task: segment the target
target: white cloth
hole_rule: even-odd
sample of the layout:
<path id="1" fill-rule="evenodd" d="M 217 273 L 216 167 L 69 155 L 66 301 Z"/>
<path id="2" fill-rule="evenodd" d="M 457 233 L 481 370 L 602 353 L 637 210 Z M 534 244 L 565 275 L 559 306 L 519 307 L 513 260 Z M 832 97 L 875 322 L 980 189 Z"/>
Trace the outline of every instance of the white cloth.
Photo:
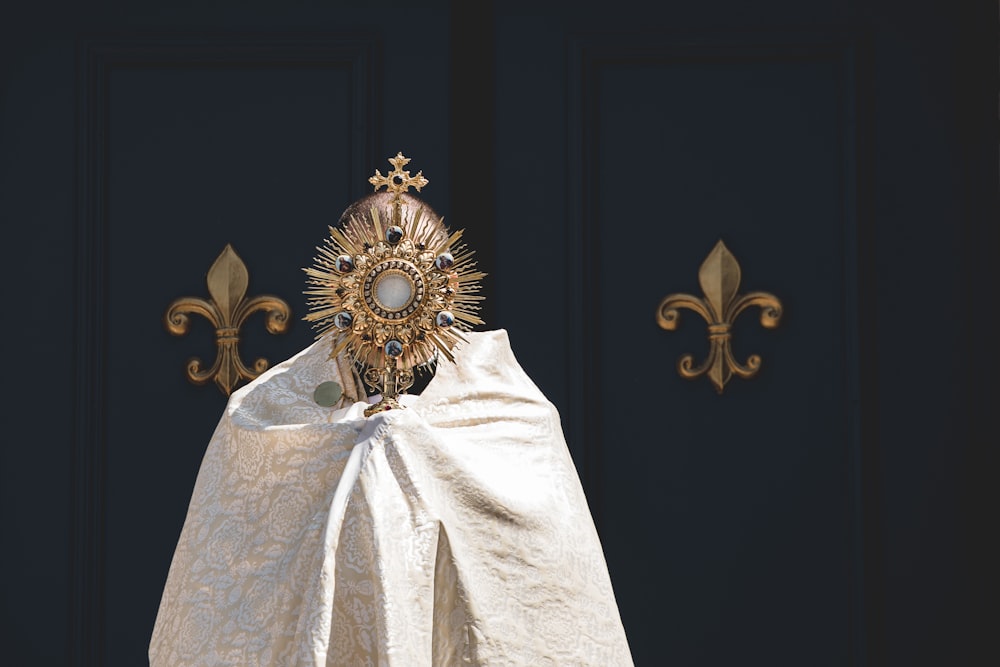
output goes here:
<path id="1" fill-rule="evenodd" d="M 366 666 L 485 665 L 614 667 L 632 662 L 599 540 L 555 410 L 517 364 L 504 331 L 472 333 L 453 364 L 443 361 L 423 394 L 405 398 L 409 408 L 363 417 L 363 401 L 337 411 L 314 404 L 311 394 L 318 383 L 340 376 L 340 366 L 328 359 L 329 343 L 320 341 L 233 394 L 206 453 L 167 579 L 149 649 L 152 667 L 213 666 Z"/>

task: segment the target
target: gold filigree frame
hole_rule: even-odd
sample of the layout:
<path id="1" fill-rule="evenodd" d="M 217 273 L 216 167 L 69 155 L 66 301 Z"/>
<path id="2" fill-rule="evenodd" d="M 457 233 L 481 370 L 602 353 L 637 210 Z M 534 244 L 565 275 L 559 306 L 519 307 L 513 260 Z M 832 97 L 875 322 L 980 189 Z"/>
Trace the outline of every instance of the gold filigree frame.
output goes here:
<path id="1" fill-rule="evenodd" d="M 472 326 L 483 323 L 478 316 L 480 281 L 486 275 L 476 270 L 472 252 L 461 242 L 462 230 L 450 234 L 442 221 L 421 206 L 404 205 L 403 196 L 409 187 L 419 190 L 429 182 L 419 171 L 415 177 L 401 168 L 411 161 L 400 153 L 389 161 L 395 169 L 384 176 L 378 170 L 369 180 L 377 190 L 384 186 L 393 195 L 388 209 L 372 205 L 367 211 L 349 217 L 340 227 L 332 227 L 312 266 L 306 269 L 310 312 L 304 317 L 324 336 L 331 336 L 331 357 L 346 353 L 358 365 L 368 369 L 362 374 L 367 384 L 382 394 L 382 401 L 366 410 L 366 414 L 400 407 L 397 397 L 414 383 L 413 371 L 424 369 L 435 362 L 439 354 L 454 362 L 452 351 Z M 381 295 L 379 287 L 386 281 L 396 281 L 398 288 Z"/>

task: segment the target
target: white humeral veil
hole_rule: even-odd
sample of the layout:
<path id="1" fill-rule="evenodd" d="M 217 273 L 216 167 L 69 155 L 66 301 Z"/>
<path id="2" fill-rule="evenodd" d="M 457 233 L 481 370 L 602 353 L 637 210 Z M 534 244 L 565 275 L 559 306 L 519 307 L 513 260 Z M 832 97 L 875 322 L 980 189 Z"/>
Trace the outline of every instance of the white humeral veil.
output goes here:
<path id="1" fill-rule="evenodd" d="M 466 334 L 470 340 L 456 351 L 456 363 L 442 362 L 422 395 L 405 397 L 408 408 L 363 417 L 364 401 L 336 410 L 315 405 L 312 395 L 319 382 L 341 378 L 354 399 L 364 394 L 344 376 L 344 364 L 329 359 L 329 341 L 318 342 L 234 393 L 208 446 L 166 582 L 149 649 L 151 667 L 379 666 L 398 667 L 484 665 L 613 667 L 632 663 L 601 546 L 554 408 L 515 361 L 505 330 Z"/>

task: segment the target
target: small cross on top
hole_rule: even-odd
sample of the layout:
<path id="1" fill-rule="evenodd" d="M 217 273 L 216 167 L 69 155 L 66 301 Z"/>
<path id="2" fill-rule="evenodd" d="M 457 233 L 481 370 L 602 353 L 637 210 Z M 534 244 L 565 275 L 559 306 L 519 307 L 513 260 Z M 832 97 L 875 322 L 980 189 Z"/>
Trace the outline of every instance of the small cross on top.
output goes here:
<path id="1" fill-rule="evenodd" d="M 374 175 L 368 181 L 373 185 L 376 191 L 384 185 L 389 192 L 395 193 L 397 201 L 400 194 L 405 192 L 412 186 L 419 192 L 423 186 L 427 185 L 428 181 L 420 171 L 412 178 L 409 171 L 403 171 L 402 167 L 410 162 L 409 158 L 404 157 L 402 153 L 398 152 L 396 157 L 387 159 L 394 166 L 394 170 L 383 176 L 377 168 Z"/>

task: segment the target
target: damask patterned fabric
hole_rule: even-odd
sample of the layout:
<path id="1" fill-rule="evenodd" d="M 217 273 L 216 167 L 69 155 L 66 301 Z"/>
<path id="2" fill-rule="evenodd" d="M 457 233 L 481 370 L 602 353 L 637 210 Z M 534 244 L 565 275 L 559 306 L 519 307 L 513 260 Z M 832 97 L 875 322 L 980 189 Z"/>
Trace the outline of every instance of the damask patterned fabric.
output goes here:
<path id="1" fill-rule="evenodd" d="M 328 359 L 328 343 L 319 342 L 234 393 L 207 450 L 166 583 L 149 650 L 151 667 L 212 666 L 371 666 L 402 667 L 466 665 L 614 667 L 632 662 L 599 540 L 555 410 L 517 364 L 504 331 L 472 333 L 453 364 L 443 361 L 422 395 L 404 397 L 407 408 L 364 418 L 365 401 L 336 410 L 315 405 L 312 395 L 317 383 L 344 377 L 343 367 Z"/>

